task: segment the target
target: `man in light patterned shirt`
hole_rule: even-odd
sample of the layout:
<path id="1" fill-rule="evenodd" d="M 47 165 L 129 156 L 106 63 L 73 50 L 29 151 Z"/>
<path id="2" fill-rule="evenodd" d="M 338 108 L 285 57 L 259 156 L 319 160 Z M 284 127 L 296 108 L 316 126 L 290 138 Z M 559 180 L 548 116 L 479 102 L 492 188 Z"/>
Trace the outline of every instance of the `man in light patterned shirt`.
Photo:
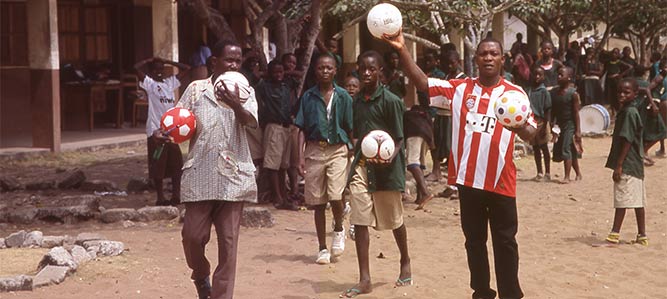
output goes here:
<path id="1" fill-rule="evenodd" d="M 238 237 L 244 202 L 257 202 L 257 188 L 254 175 L 255 170 L 250 153 L 245 128 L 257 128 L 257 104 L 252 87 L 250 97 L 246 100 L 239 98 L 238 88 L 232 92 L 222 84 L 214 86 L 212 82 L 221 74 L 230 71 L 238 71 L 241 62 L 242 52 L 240 46 L 234 42 L 222 41 L 215 45 L 212 54 L 213 76 L 207 79 L 194 81 L 187 88 L 177 105 L 188 109 L 194 113 L 198 122 L 196 132 L 190 141 L 189 153 L 183 167 L 181 201 L 185 204 L 186 210 L 182 233 L 184 250 L 187 263 L 192 270 L 192 276 L 200 298 L 232 299 L 235 279 Z M 211 224 L 215 225 L 218 239 L 218 258 L 219 264 L 212 276 L 212 288 L 209 281 L 210 265 L 205 256 L 205 247 L 210 239 Z"/>

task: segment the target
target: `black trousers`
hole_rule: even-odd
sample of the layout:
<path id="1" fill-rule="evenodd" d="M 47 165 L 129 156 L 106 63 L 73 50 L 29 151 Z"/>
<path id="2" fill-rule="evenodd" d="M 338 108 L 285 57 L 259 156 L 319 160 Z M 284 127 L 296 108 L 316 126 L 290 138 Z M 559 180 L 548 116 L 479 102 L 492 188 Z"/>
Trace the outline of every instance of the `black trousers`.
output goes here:
<path id="1" fill-rule="evenodd" d="M 474 291 L 472 299 L 492 299 L 496 297 L 496 292 L 490 286 L 490 272 L 486 242 L 488 237 L 488 226 L 490 225 L 495 264 L 495 268 L 499 298 L 504 299 L 522 298 L 523 294 L 519 284 L 518 275 L 518 245 L 515 238 L 518 227 L 516 199 L 491 192 L 458 185 L 460 199 L 461 221 L 463 232 L 466 240 L 465 245 L 470 273 L 470 286 Z"/>

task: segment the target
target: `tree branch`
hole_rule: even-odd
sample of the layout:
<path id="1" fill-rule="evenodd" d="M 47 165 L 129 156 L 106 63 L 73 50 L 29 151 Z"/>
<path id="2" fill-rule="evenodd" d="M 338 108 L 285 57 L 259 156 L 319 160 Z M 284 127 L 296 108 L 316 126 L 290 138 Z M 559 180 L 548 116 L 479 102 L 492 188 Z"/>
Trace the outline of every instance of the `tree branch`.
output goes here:
<path id="1" fill-rule="evenodd" d="M 435 50 L 439 50 L 440 46 L 437 44 L 429 40 L 404 32 L 403 31 L 403 36 L 407 39 L 421 44 L 427 47 Z"/>

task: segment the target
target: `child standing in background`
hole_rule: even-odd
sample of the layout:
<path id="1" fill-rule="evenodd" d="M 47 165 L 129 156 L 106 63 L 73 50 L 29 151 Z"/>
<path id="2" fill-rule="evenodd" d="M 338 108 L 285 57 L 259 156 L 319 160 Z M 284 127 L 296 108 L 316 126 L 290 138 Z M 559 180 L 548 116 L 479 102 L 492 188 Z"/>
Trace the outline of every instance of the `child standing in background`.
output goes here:
<path id="1" fill-rule="evenodd" d="M 642 139 L 643 129 L 640 114 L 634 102 L 637 96 L 638 86 L 636 80 L 627 77 L 620 82 L 619 87 L 618 100 L 621 107 L 617 114 L 610 152 L 605 166 L 613 170 L 612 178 L 614 182 L 614 204 L 615 212 L 613 226 L 605 241 L 617 245 L 620 241 L 620 230 L 627 208 L 633 208 L 637 219 L 638 233 L 634 242 L 648 247 L 648 240 L 645 229 L 645 206 L 644 167 L 642 162 L 643 144 Z"/>
<path id="2" fill-rule="evenodd" d="M 544 84 L 544 69 L 538 66 L 533 69 L 531 81 L 532 86 L 528 91 L 528 95 L 537 125 L 537 131 L 535 136 L 531 143 L 533 150 L 537 170 L 537 174 L 534 181 L 550 181 L 550 162 L 551 158 L 548 146 L 549 138 L 551 115 L 551 97 Z M 544 158 L 544 173 L 542 167 L 542 155 Z"/>
<path id="3" fill-rule="evenodd" d="M 583 151 L 581 136 L 579 115 L 580 103 L 580 99 L 579 95 L 574 88 L 570 87 L 573 70 L 568 67 L 562 67 L 558 72 L 558 86 L 550 92 L 553 110 L 552 118 L 558 126 L 560 130 L 558 137 L 553 149 L 553 162 L 564 162 L 564 177 L 561 183 L 570 183 L 570 172 L 573 167 L 576 174 L 576 180 L 582 179 L 578 161 Z"/>

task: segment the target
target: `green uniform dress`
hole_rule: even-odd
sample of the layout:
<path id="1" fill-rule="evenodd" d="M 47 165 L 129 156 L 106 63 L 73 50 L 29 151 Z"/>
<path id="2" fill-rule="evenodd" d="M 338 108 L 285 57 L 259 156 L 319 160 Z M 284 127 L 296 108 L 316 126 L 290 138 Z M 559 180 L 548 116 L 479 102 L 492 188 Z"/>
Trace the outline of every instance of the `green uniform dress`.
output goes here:
<path id="1" fill-rule="evenodd" d="M 558 94 L 560 87 L 556 87 L 551 91 L 552 109 L 553 120 L 559 127 L 561 132 L 553 148 L 553 162 L 560 162 L 564 160 L 571 160 L 581 158 L 577 152 L 574 145 L 575 123 L 573 108 L 573 95 L 576 89 L 568 87 L 563 95 Z"/>
<path id="2" fill-rule="evenodd" d="M 405 175 L 406 163 L 404 146 L 394 149 L 399 151 L 391 164 L 382 164 L 366 163 L 361 151 L 361 141 L 370 131 L 379 130 L 387 132 L 392 138 L 396 144 L 404 140 L 403 121 L 403 115 L 405 111 L 405 106 L 402 100 L 392 93 L 385 86 L 379 86 L 370 98 L 365 98 L 361 92 L 356 96 L 353 105 L 353 123 L 354 135 L 358 140 L 354 148 L 355 152 L 351 169 L 354 170 L 359 163 L 364 163 L 366 167 L 368 178 L 368 192 L 383 191 L 405 191 Z M 351 170 L 348 182 L 355 173 Z"/>
<path id="3" fill-rule="evenodd" d="M 622 173 L 628 175 L 641 179 L 644 179 L 643 150 L 642 132 L 643 130 L 640 114 L 635 104 L 627 104 L 618 113 L 616 117 L 615 125 L 611 147 L 605 167 L 615 170 L 623 145 L 623 141 L 630 142 L 631 146 L 625 159 L 622 164 Z"/>
<path id="4" fill-rule="evenodd" d="M 546 87 L 543 83 L 536 87 L 531 87 L 528 91 L 528 95 L 530 103 L 531 109 L 538 124 L 538 134 L 542 126 L 546 126 L 549 125 L 545 123 L 546 117 L 545 115 L 547 110 L 550 110 L 552 106 L 551 94 L 547 91 Z M 548 127 L 541 136 L 536 134 L 535 138 L 531 144 L 534 145 L 540 145 L 547 144 L 549 140 L 550 132 L 549 127 Z"/>
<path id="5" fill-rule="evenodd" d="M 620 59 L 616 61 L 610 61 L 605 65 L 606 75 L 604 90 L 605 96 L 607 102 L 612 108 L 617 109 L 619 104 L 617 95 L 618 89 L 619 78 L 610 78 L 610 76 L 621 73 L 622 71 L 620 63 Z"/>
<path id="6" fill-rule="evenodd" d="M 643 96 L 640 96 L 633 102 L 636 106 L 641 118 L 642 123 L 644 128 L 643 133 L 643 141 L 648 142 L 658 141 L 667 137 L 667 129 L 660 114 L 653 116 L 647 108 L 649 105 L 651 100 Z M 640 78 L 636 78 L 640 88 L 646 88 L 649 86 L 649 82 Z"/>

